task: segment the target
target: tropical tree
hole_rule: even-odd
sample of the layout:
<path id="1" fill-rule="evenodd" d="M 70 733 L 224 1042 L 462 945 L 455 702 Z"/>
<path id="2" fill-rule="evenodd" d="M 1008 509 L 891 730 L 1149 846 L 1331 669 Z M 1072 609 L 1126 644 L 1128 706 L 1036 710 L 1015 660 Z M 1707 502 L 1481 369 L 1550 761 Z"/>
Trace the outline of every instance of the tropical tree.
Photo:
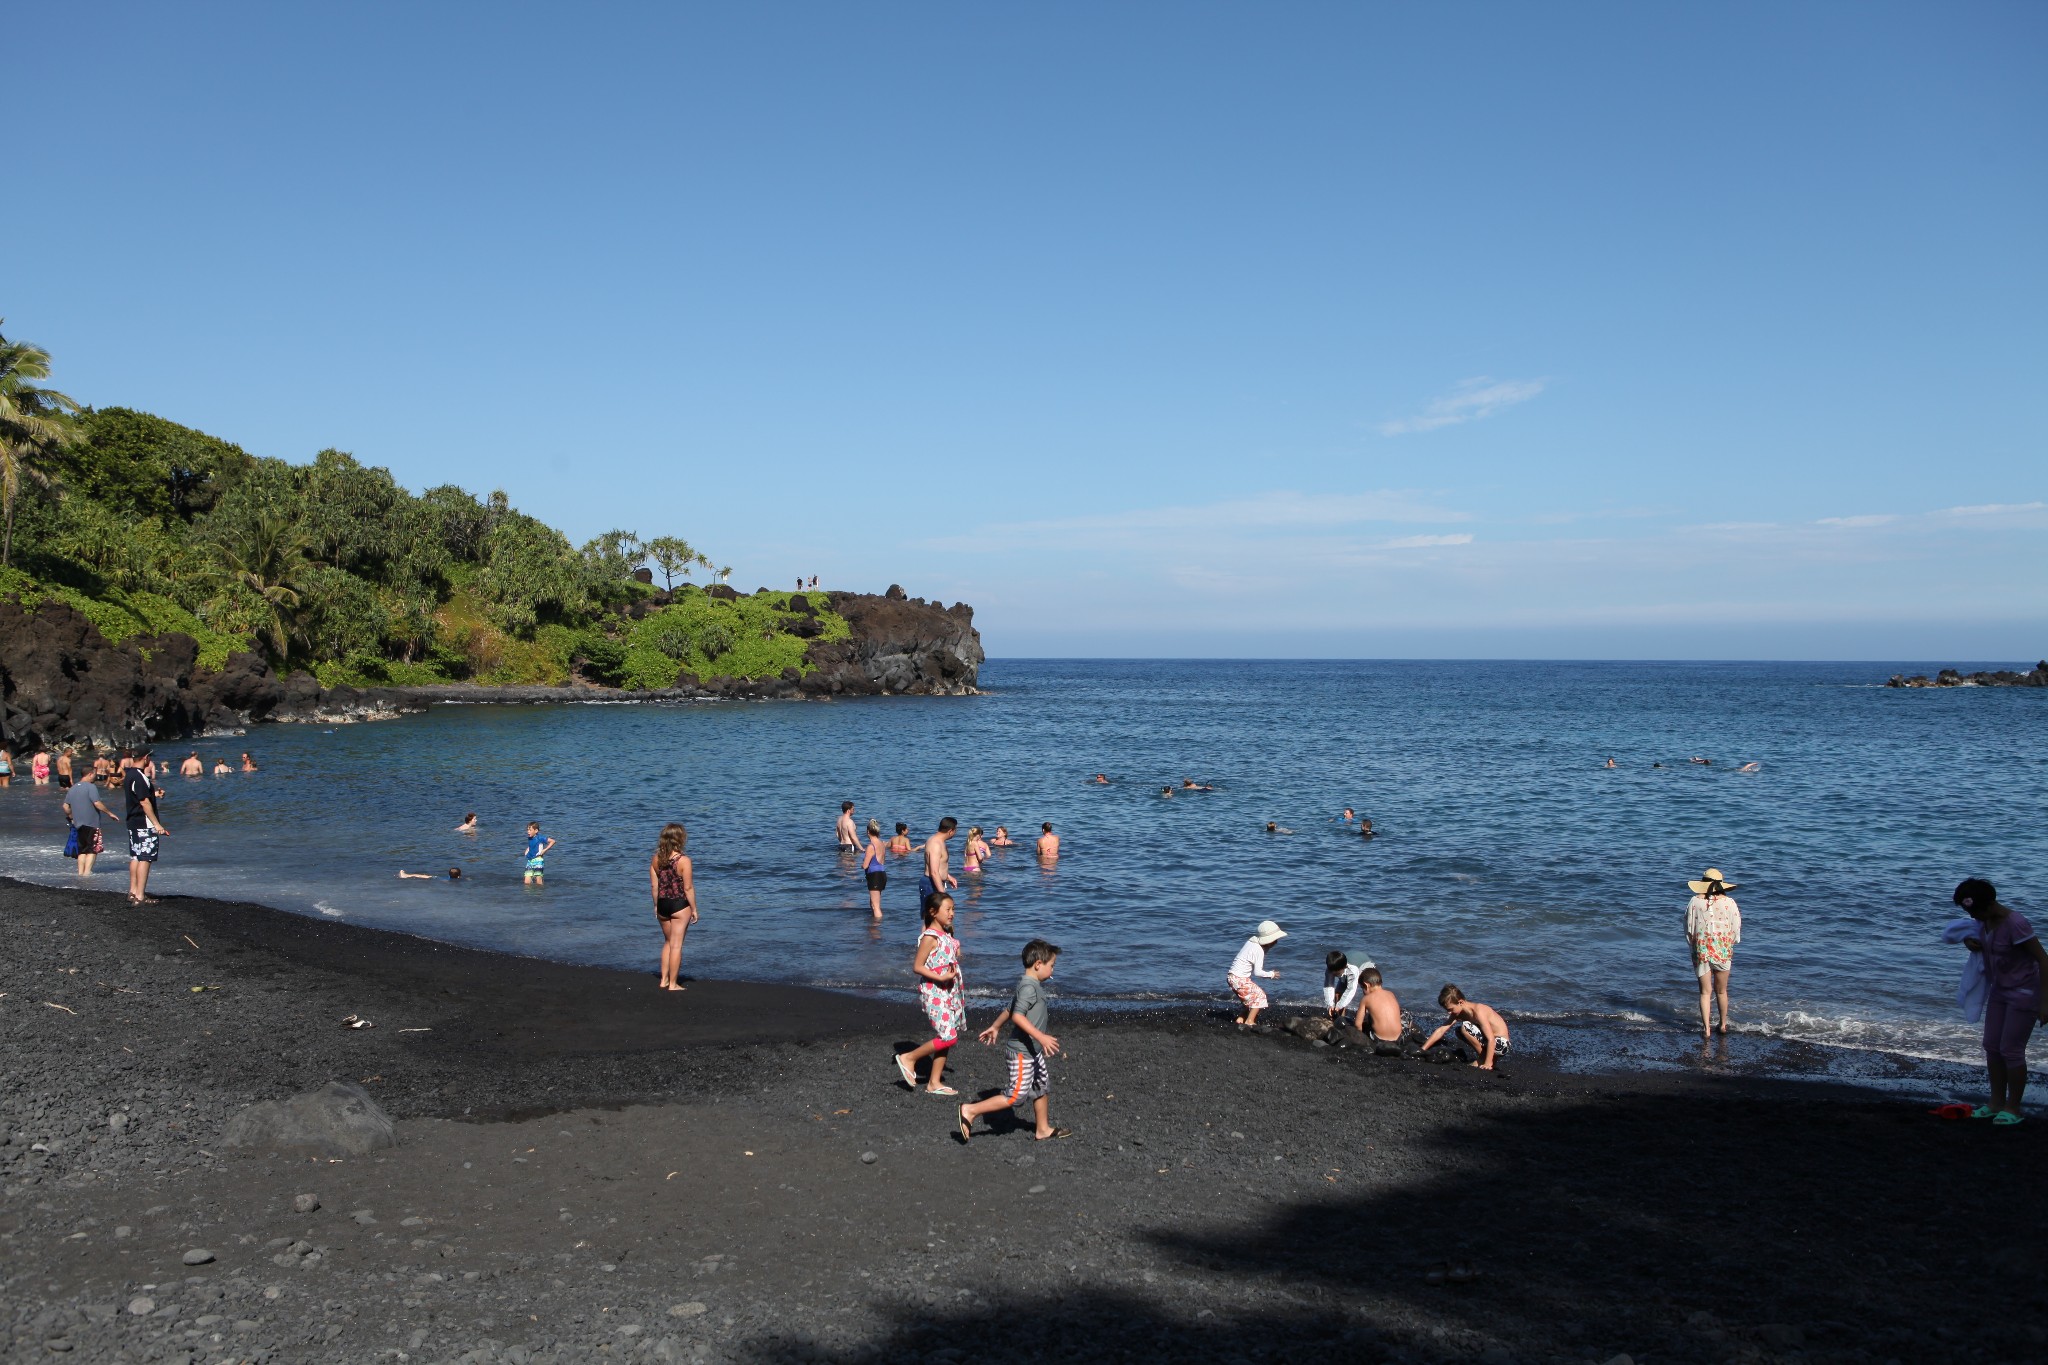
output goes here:
<path id="1" fill-rule="evenodd" d="M 646 556 L 663 575 L 665 589 L 672 591 L 676 577 L 687 578 L 694 565 L 710 566 L 708 559 L 697 552 L 682 537 L 662 536 L 648 541 L 645 547 Z"/>
<path id="2" fill-rule="evenodd" d="M 72 398 L 37 383 L 49 377 L 49 354 L 28 343 L 10 341 L 0 334 L 0 501 L 4 501 L 5 539 L 0 539 L 0 568 L 10 567 L 16 504 L 23 478 L 48 487 L 51 478 L 46 470 L 73 437 L 72 416 L 80 407 Z"/>
<path id="3" fill-rule="evenodd" d="M 254 631 L 280 664 L 288 661 L 308 580 L 313 564 L 308 557 L 309 539 L 301 525 L 281 509 L 264 507 L 223 530 L 214 547 L 224 583 L 245 599 L 252 610 Z"/>

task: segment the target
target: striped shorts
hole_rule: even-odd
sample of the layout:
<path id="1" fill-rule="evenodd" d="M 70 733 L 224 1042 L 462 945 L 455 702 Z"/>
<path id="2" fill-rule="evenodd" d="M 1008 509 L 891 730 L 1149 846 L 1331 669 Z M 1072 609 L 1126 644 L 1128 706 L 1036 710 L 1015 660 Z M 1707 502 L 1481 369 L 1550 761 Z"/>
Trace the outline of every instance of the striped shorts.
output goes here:
<path id="1" fill-rule="evenodd" d="M 1049 1070 L 1045 1056 L 1039 1053 L 1010 1051 L 1007 1056 L 1008 1072 L 1003 1097 L 1013 1106 L 1049 1095 Z"/>

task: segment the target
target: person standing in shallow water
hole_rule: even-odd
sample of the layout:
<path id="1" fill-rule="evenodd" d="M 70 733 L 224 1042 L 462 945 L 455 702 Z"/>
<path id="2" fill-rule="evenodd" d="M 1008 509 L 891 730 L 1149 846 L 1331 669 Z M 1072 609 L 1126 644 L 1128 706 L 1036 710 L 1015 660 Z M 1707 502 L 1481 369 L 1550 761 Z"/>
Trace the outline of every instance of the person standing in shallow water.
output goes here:
<path id="1" fill-rule="evenodd" d="M 866 825 L 867 842 L 863 857 L 863 872 L 873 920 L 880 921 L 883 917 L 881 899 L 887 883 L 886 863 L 887 849 L 882 839 L 880 821 L 871 818 Z"/>
<path id="2" fill-rule="evenodd" d="M 1708 868 L 1701 879 L 1687 883 L 1694 894 L 1686 909 L 1686 931 L 1699 983 L 1699 1008 L 1703 1038 L 1712 1038 L 1712 1009 L 1717 999 L 1720 1012 L 1720 1033 L 1727 1034 L 1729 1017 L 1728 980 L 1732 965 L 1732 951 L 1742 938 L 1740 910 L 1728 893 L 1736 884 L 1725 881 L 1719 869 Z"/>
<path id="3" fill-rule="evenodd" d="M 695 900 L 692 861 L 686 854 L 687 832 L 682 823 L 670 822 L 662 830 L 649 866 L 651 896 L 663 942 L 660 956 L 659 989 L 679 991 L 685 989 L 677 980 L 687 929 L 699 919 Z"/>
<path id="4" fill-rule="evenodd" d="M 2026 1046 L 2036 1023 L 2048 1023 L 2048 994 L 2042 990 L 2048 958 L 2028 918 L 1998 902 L 1996 887 L 1982 878 L 1968 878 L 1953 893 L 1953 902 L 1981 926 L 1978 935 L 1964 939 L 1965 946 L 1983 955 L 1987 988 L 1982 1039 L 1987 1061 L 1990 1103 L 1973 1109 L 1971 1116 L 2005 1126 L 2021 1123 L 2021 1106 L 2027 1080 Z"/>

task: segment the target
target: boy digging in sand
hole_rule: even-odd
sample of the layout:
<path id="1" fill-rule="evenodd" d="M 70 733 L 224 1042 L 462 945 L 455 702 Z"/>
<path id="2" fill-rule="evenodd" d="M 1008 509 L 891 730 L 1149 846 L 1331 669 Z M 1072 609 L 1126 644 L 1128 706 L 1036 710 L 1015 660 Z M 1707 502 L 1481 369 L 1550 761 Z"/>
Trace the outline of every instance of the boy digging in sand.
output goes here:
<path id="1" fill-rule="evenodd" d="M 1433 1032 L 1422 1046 L 1425 1053 L 1448 1034 L 1452 1035 L 1461 1047 L 1470 1046 L 1475 1052 L 1474 1066 L 1491 1071 L 1496 1060 L 1507 1055 L 1510 1047 L 1509 1030 L 1499 1013 L 1483 1003 L 1467 1000 L 1456 985 L 1447 984 L 1440 993 L 1439 1002 L 1450 1015 L 1445 1024 Z"/>
<path id="2" fill-rule="evenodd" d="M 989 1099 L 959 1107 L 957 1130 L 963 1143 L 971 1139 L 974 1118 L 1013 1107 L 1028 1099 L 1032 1101 L 1037 1141 L 1070 1137 L 1071 1130 L 1052 1127 L 1049 1118 L 1049 1077 L 1047 1057 L 1059 1055 L 1059 1040 L 1045 1031 L 1048 1011 L 1043 984 L 1053 973 L 1060 949 L 1043 939 L 1033 939 L 1021 950 L 1024 969 L 1009 1006 L 978 1037 L 984 1045 L 993 1045 L 1005 1022 L 1012 1026 L 1011 1036 L 1004 1042 L 1008 1075 L 1004 1089 Z"/>
<path id="3" fill-rule="evenodd" d="M 1412 1024 L 1410 1017 L 1402 1010 L 1395 994 L 1383 986 L 1381 972 L 1372 965 L 1359 970 L 1357 981 L 1360 998 L 1353 1026 L 1365 1034 L 1376 1055 L 1399 1055 L 1401 1044 Z"/>

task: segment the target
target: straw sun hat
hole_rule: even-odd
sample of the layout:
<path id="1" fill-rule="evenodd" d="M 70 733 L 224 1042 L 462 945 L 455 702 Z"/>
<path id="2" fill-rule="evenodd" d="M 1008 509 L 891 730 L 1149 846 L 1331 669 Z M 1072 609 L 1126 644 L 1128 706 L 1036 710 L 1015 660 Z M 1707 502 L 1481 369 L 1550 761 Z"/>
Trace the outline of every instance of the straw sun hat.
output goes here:
<path id="1" fill-rule="evenodd" d="M 1688 882 L 1688 888 L 1696 894 L 1715 894 L 1736 889 L 1738 884 L 1724 880 L 1723 875 L 1718 869 L 1709 868 L 1704 871 L 1702 879 Z"/>
<path id="2" fill-rule="evenodd" d="M 1279 939 L 1287 936 L 1286 932 L 1279 927 L 1276 922 L 1269 920 L 1264 920 L 1257 926 L 1254 936 L 1261 946 L 1268 946 Z"/>

